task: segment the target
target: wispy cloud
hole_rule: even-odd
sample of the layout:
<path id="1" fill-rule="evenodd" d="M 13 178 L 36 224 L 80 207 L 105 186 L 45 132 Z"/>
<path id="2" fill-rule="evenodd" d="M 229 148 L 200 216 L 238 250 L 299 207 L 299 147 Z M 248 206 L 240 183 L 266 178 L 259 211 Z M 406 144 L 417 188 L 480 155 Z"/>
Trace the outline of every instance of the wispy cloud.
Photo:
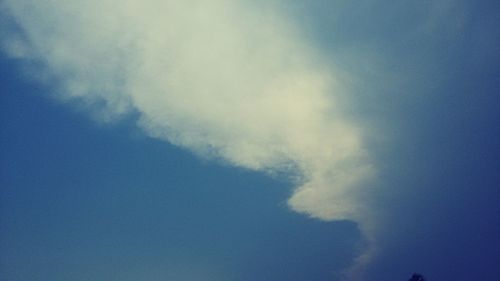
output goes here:
<path id="1" fill-rule="evenodd" d="M 319 51 L 303 37 L 299 28 L 273 5 L 243 1 L 216 0 L 212 1 L 134 1 L 98 0 L 72 1 L 4 0 L 3 6 L 17 23 L 24 34 L 14 33 L 3 39 L 4 49 L 13 56 L 41 65 L 44 75 L 56 83 L 60 98 L 83 102 L 102 118 L 115 118 L 131 112 L 138 114 L 138 126 L 152 136 L 191 150 L 203 157 L 221 160 L 236 166 L 265 172 L 291 174 L 296 186 L 287 204 L 294 210 L 322 220 L 353 220 L 361 223 L 361 229 L 369 229 L 369 213 L 361 197 L 373 170 L 363 145 L 363 130 L 346 116 L 346 90 L 342 85 L 342 77 L 335 65 L 327 63 Z"/>

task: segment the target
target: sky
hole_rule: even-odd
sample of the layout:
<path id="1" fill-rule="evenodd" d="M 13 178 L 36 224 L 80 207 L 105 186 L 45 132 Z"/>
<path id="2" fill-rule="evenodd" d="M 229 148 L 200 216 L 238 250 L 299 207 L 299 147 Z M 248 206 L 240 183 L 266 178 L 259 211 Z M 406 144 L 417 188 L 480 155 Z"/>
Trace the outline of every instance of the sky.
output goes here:
<path id="1" fill-rule="evenodd" d="M 500 273 L 500 156 L 500 5 L 494 1 L 443 0 L 431 1 L 309 1 L 287 0 L 259 1 L 238 0 L 146 1 L 86 0 L 62 1 L 2 0 L 0 10 L 0 279 L 8 281 L 55 280 L 231 281 L 406 280 L 416 271 L 430 280 L 495 280 Z"/>

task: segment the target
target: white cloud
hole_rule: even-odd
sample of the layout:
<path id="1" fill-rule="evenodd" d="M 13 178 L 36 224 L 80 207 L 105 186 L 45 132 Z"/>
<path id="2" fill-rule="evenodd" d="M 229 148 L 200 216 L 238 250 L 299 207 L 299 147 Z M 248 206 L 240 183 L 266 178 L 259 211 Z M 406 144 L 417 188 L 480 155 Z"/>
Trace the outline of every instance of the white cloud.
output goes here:
<path id="1" fill-rule="evenodd" d="M 189 149 L 204 157 L 221 159 L 237 166 L 273 173 L 293 170 L 297 177 L 297 187 L 288 202 L 292 209 L 323 220 L 352 219 L 364 224 L 368 215 L 358 197 L 364 193 L 366 181 L 373 171 L 363 146 L 362 131 L 345 114 L 343 97 L 347 96 L 334 66 L 327 64 L 321 54 L 305 40 L 296 26 L 270 4 L 223 0 L 203 1 L 146 0 L 142 1 L 90 0 L 73 1 L 5 0 L 3 4 L 26 34 L 21 38 L 14 35 L 7 41 L 13 55 L 41 63 L 48 74 L 59 83 L 59 97 L 66 99 L 83 101 L 91 106 L 101 105 L 100 111 L 103 118 L 115 118 L 134 110 L 139 116 L 138 125 L 150 135 Z"/>

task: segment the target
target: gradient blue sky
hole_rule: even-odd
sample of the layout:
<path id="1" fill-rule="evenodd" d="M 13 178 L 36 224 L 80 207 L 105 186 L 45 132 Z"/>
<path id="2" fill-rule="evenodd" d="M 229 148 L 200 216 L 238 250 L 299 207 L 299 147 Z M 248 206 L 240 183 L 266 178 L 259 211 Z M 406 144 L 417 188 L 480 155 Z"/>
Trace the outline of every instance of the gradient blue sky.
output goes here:
<path id="1" fill-rule="evenodd" d="M 291 211 L 286 202 L 295 187 L 289 178 L 233 166 L 230 161 L 205 159 L 144 132 L 134 112 L 107 123 L 98 120 L 77 102 L 53 97 L 58 85 L 32 80 L 33 72 L 47 70 L 37 65 L 40 61 L 15 58 L 3 51 L 0 61 L 0 278 L 7 281 L 119 280 L 164 281 L 300 281 L 342 280 L 343 273 L 368 246 L 355 219 L 324 221 Z M 365 144 L 377 174 L 363 185 L 369 186 L 364 201 L 377 216 L 376 253 L 363 270 L 366 280 L 407 280 L 413 272 L 421 272 L 429 280 L 497 280 L 500 273 L 500 115 L 500 5 L 495 1 L 358 1 L 312 1 L 282 0 L 279 5 L 305 33 L 307 41 L 349 78 L 349 115 L 365 129 Z M 2 13 L 0 40 L 6 43 L 12 34 L 23 33 L 9 13 Z"/>

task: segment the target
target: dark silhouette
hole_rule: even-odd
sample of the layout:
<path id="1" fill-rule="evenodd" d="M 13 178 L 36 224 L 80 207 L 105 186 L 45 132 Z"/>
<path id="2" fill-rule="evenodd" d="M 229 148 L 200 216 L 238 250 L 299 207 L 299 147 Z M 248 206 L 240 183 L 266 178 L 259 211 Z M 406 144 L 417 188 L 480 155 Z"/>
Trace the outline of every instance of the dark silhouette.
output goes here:
<path id="1" fill-rule="evenodd" d="M 421 275 L 416 273 L 415 272 L 409 280 L 410 281 L 426 281 L 424 277 Z"/>

